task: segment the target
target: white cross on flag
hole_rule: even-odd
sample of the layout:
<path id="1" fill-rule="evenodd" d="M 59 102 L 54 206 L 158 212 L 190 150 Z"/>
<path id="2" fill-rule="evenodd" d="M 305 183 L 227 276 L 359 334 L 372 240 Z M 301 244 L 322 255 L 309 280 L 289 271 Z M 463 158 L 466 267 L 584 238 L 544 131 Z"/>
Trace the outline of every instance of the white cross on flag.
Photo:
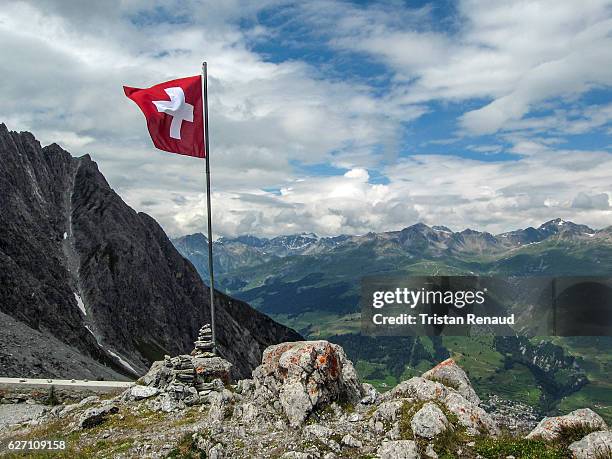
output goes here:
<path id="1" fill-rule="evenodd" d="M 135 102 L 144 114 L 147 121 L 147 126 L 153 142 L 158 149 L 174 153 L 204 158 L 206 155 L 204 137 L 204 124 L 202 110 L 202 83 L 201 76 L 195 76 L 169 81 L 144 89 L 123 86 L 126 96 Z"/>

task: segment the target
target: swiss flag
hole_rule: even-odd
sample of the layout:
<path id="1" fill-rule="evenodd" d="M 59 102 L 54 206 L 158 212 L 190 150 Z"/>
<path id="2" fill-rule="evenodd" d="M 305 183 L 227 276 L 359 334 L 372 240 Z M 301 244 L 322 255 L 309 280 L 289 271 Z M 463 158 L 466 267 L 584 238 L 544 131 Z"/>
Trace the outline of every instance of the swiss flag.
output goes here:
<path id="1" fill-rule="evenodd" d="M 124 86 L 125 95 L 137 104 L 145 116 L 149 133 L 156 148 L 173 153 L 203 158 L 206 156 L 204 137 L 204 123 L 202 109 L 203 100 L 201 75 L 168 81 L 145 89 Z"/>

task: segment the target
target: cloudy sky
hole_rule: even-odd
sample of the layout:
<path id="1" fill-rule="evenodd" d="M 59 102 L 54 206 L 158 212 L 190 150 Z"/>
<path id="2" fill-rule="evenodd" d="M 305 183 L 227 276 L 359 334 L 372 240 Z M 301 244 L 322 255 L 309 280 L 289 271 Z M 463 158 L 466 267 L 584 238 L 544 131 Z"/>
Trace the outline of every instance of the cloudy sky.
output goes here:
<path id="1" fill-rule="evenodd" d="M 12 130 L 30 130 L 45 144 L 56 142 L 77 156 L 89 153 L 126 203 L 155 217 L 172 237 L 205 229 L 203 161 L 154 150 L 141 113 L 123 94 L 122 85 L 145 87 L 169 79 L 197 74 L 204 59 L 209 62 L 210 129 L 214 227 L 217 235 L 274 235 L 310 231 L 323 235 L 399 229 L 417 222 L 500 232 L 560 217 L 600 228 L 612 224 L 612 1 L 591 0 L 491 2 L 486 0 L 354 2 L 332 1 L 176 1 L 121 0 L 97 2 L 39 0 L 28 2 L 4 2 L 0 14 L 0 86 L 1 90 L 0 119 Z"/>

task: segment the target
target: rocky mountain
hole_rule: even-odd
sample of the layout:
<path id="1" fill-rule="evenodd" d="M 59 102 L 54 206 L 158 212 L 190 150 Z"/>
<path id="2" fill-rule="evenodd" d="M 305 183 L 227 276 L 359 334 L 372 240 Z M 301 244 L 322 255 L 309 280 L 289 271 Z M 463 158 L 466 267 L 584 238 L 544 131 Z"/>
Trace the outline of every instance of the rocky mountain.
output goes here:
<path id="1" fill-rule="evenodd" d="M 469 229 L 455 232 L 444 226 L 430 226 L 419 223 L 398 231 L 379 233 L 369 233 L 359 236 L 342 235 L 334 237 L 322 237 L 309 233 L 281 236 L 269 239 L 247 235 L 234 238 L 221 238 L 214 242 L 215 268 L 219 274 L 230 273 L 276 261 L 285 257 L 334 254 L 349 250 L 372 249 L 378 254 L 437 259 L 456 258 L 479 256 L 500 259 L 513 256 L 516 251 L 528 246 L 545 242 L 549 244 L 612 244 L 612 226 L 597 231 L 589 227 L 560 219 L 555 219 L 542 224 L 538 228 L 530 227 L 496 235 Z M 191 260 L 205 279 L 208 272 L 207 238 L 200 233 L 174 239 L 173 243 L 182 254 Z M 237 273 L 231 277 L 240 277 Z"/>
<path id="2" fill-rule="evenodd" d="M 281 236 L 269 239 L 246 235 L 233 238 L 221 238 L 214 242 L 214 268 L 216 273 L 224 273 L 245 267 L 256 266 L 266 262 L 294 255 L 305 255 L 319 253 L 334 247 L 347 237 L 343 236 L 335 238 L 320 238 L 316 235 L 311 233 L 302 233 L 293 235 Z M 200 233 L 189 235 L 177 238 L 172 241 L 178 250 L 194 264 L 204 279 L 208 276 L 208 240 L 206 236 Z"/>
<path id="3" fill-rule="evenodd" d="M 112 189 L 89 156 L 74 158 L 55 143 L 43 148 L 31 133 L 9 132 L 4 124 L 0 124 L 0 282 L 0 313 L 7 318 L 7 325 L 0 336 L 0 374 L 15 376 L 112 378 L 142 374 L 152 362 L 166 354 L 184 353 L 189 350 L 200 326 L 209 320 L 208 291 L 191 263 L 180 255 L 154 219 L 127 206 Z M 275 322 L 243 302 L 218 292 L 217 297 L 218 342 L 221 355 L 233 363 L 236 375 L 248 375 L 259 362 L 263 351 L 269 344 L 301 338 L 297 333 Z"/>
<path id="4" fill-rule="evenodd" d="M 475 390 L 469 375 L 454 359 L 447 359 L 381 393 L 369 384 L 360 382 L 358 373 L 342 347 L 324 340 L 277 344 L 265 350 L 260 364 L 249 378 L 232 381 L 228 371 L 231 364 L 218 357 L 176 356 L 154 363 L 149 372 L 135 384 L 113 398 L 102 400 L 96 396 L 73 400 L 65 397 L 52 407 L 41 405 L 42 395 L 24 394 L 30 403 L 12 404 L 16 408 L 31 406 L 28 414 L 10 418 L 0 433 L 0 455 L 14 445 L 47 435 L 65 444 L 63 454 L 72 457 L 217 458 L 339 459 L 344 458 L 409 459 L 460 458 L 472 459 L 523 458 L 609 458 L 612 453 L 612 433 L 604 419 L 592 408 L 580 408 L 559 416 L 543 418 L 524 405 L 495 397 L 483 402 Z M 3 400 L 11 402 L 16 397 L 6 394 Z"/>

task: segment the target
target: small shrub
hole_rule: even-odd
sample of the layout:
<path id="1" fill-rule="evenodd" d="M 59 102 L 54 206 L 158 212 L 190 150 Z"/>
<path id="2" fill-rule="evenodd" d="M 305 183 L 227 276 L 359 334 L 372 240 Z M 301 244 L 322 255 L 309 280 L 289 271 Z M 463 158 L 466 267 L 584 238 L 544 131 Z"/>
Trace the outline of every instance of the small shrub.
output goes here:
<path id="1" fill-rule="evenodd" d="M 567 446 L 576 441 L 580 440 L 589 434 L 596 431 L 601 430 L 590 426 L 578 425 L 562 425 L 559 431 L 559 437 L 558 442 L 563 445 Z"/>
<path id="2" fill-rule="evenodd" d="M 176 447 L 171 451 L 167 457 L 170 459 L 206 459 L 206 453 L 198 449 L 196 444 L 193 438 L 193 434 L 186 433 L 180 440 Z"/>
<path id="3" fill-rule="evenodd" d="M 51 385 L 48 394 L 47 398 L 45 402 L 46 404 L 51 406 L 55 406 L 60 404 L 60 402 L 56 395 L 55 386 Z"/>

